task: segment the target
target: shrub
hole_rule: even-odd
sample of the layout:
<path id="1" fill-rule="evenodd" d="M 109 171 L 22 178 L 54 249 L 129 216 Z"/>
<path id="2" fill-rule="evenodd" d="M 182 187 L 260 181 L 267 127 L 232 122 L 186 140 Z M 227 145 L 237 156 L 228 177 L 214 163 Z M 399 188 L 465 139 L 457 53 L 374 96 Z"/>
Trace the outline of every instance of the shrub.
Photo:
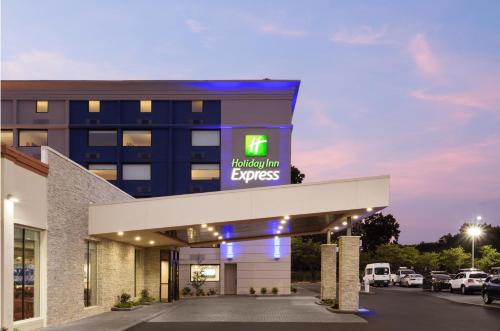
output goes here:
<path id="1" fill-rule="evenodd" d="M 261 288 L 260 291 L 261 294 L 264 295 L 267 293 L 267 288 Z"/>
<path id="2" fill-rule="evenodd" d="M 271 294 L 277 295 L 279 291 L 277 287 L 273 287 L 271 292 L 273 293 Z"/>
<path id="3" fill-rule="evenodd" d="M 203 289 L 201 288 L 199 289 L 197 289 L 196 292 L 196 296 L 205 296 L 205 293 Z"/>
<path id="4" fill-rule="evenodd" d="M 332 306 L 336 305 L 335 304 L 335 300 L 331 299 L 323 299 L 325 300 L 321 300 L 321 303 L 325 305 Z"/>
<path id="5" fill-rule="evenodd" d="M 212 288 L 210 288 L 208 292 L 209 295 L 215 295 L 216 294 L 216 290 Z"/>
<path id="6" fill-rule="evenodd" d="M 293 286 L 292 287 L 291 285 L 290 290 L 292 293 L 297 293 L 297 288 Z"/>
<path id="7" fill-rule="evenodd" d="M 249 290 L 250 294 L 253 295 L 257 292 L 255 290 L 252 286 Z"/>
<path id="8" fill-rule="evenodd" d="M 114 305 L 116 306 L 114 307 L 121 308 L 130 308 L 134 305 L 132 301 L 131 300 L 131 295 L 127 293 L 123 292 L 118 298 L 118 303 Z"/>
<path id="9" fill-rule="evenodd" d="M 181 292 L 183 296 L 186 296 L 191 294 L 191 288 L 189 287 L 184 287 Z"/>
<path id="10" fill-rule="evenodd" d="M 154 297 L 150 296 L 149 290 L 147 289 L 143 289 L 141 292 L 141 296 L 139 300 L 141 304 L 150 303 L 155 301 Z"/>

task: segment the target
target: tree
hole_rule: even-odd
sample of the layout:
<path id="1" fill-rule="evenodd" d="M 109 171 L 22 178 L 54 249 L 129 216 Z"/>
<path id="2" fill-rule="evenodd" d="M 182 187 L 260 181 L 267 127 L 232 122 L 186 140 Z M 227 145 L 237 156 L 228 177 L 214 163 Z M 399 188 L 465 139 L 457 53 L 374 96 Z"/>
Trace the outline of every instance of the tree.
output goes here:
<path id="1" fill-rule="evenodd" d="M 400 267 L 411 267 L 415 266 L 419 255 L 418 249 L 417 251 L 415 247 L 409 246 L 407 247 L 396 244 L 381 244 L 376 250 L 376 258 L 377 262 L 386 262 L 390 263 L 392 270 L 396 270 Z"/>
<path id="2" fill-rule="evenodd" d="M 305 177 L 305 174 L 301 173 L 301 171 L 296 167 L 292 165 L 291 168 L 291 183 L 294 184 L 301 184 Z"/>
<path id="3" fill-rule="evenodd" d="M 422 273 L 426 273 L 432 270 L 438 270 L 439 268 L 439 254 L 435 252 L 425 252 L 418 255 L 415 265 L 415 269 L 419 272 Z"/>
<path id="4" fill-rule="evenodd" d="M 451 272 L 455 272 L 459 269 L 464 266 L 465 262 L 471 258 L 471 254 L 465 252 L 464 247 L 456 247 L 452 248 L 446 249 L 440 252 L 439 259 L 439 264 L 444 267 L 447 271 Z"/>
<path id="5" fill-rule="evenodd" d="M 312 277 L 314 278 L 314 274 L 320 270 L 321 258 L 321 244 L 310 239 L 303 240 L 303 238 L 297 237 L 292 237 L 292 260 L 291 262 L 292 266 L 292 270 L 297 271 L 306 271 L 311 272 Z"/>
<path id="6" fill-rule="evenodd" d="M 476 266 L 486 272 L 490 271 L 492 267 L 496 266 L 500 266 L 500 252 L 497 251 L 493 246 L 489 245 L 485 245 L 480 249 L 481 257 L 481 258 L 476 261 Z"/>
<path id="7" fill-rule="evenodd" d="M 353 229 L 354 234 L 361 236 L 363 250 L 369 252 L 375 252 L 380 245 L 391 243 L 397 243 L 400 233 L 399 224 L 395 218 L 390 214 L 384 216 L 382 213 L 377 213 L 356 224 Z"/>

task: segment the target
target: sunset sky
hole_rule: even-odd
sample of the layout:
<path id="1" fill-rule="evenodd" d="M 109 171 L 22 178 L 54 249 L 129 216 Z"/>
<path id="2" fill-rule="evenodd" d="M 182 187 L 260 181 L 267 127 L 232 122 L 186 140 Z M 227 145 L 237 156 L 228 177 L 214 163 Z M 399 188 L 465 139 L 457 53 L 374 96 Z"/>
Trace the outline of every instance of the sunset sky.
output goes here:
<path id="1" fill-rule="evenodd" d="M 445 233 L 455 232 L 462 223 L 480 214 L 487 223 L 500 224 L 500 1 L 274 1 L 39 1 L 5 0 L 2 4 L 2 79 L 301 79 L 301 86 L 294 116 L 293 163 L 305 173 L 307 181 L 391 174 L 391 207 L 386 211 L 393 213 L 401 224 L 401 243 L 435 240 Z"/>

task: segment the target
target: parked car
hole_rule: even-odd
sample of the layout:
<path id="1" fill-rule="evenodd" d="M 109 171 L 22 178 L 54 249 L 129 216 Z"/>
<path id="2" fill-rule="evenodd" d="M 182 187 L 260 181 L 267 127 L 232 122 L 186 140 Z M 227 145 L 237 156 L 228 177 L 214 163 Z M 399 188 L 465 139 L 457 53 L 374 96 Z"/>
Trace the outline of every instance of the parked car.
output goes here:
<path id="1" fill-rule="evenodd" d="M 492 267 L 490 271 L 490 274 L 493 275 L 500 275 L 500 267 Z"/>
<path id="2" fill-rule="evenodd" d="M 489 276 L 484 282 L 483 285 L 482 294 L 483 300 L 486 304 L 490 304 L 495 300 L 500 300 L 500 275 L 491 275 L 493 276 Z"/>
<path id="3" fill-rule="evenodd" d="M 400 267 L 396 272 L 395 274 L 391 274 L 391 281 L 392 285 L 401 285 L 401 279 L 405 276 L 409 274 L 415 274 L 415 271 L 411 269 L 404 267 Z"/>
<path id="4" fill-rule="evenodd" d="M 390 267 L 389 263 L 373 263 L 371 264 L 367 264 L 365 268 L 365 273 L 363 277 L 363 281 L 368 280 L 369 284 L 378 286 L 382 285 L 386 287 L 389 285 L 390 279 Z"/>
<path id="5" fill-rule="evenodd" d="M 421 274 L 417 274 L 413 273 L 414 274 L 408 274 L 401 278 L 400 282 L 400 286 L 412 287 L 415 286 L 419 287 L 422 286 L 423 282 L 423 277 Z"/>
<path id="6" fill-rule="evenodd" d="M 479 291 L 482 290 L 482 286 L 484 281 L 489 275 L 485 273 L 480 271 L 468 271 L 464 272 L 459 272 L 454 278 L 450 280 L 450 292 L 459 291 L 463 294 L 471 293 L 475 291 Z"/>
<path id="7" fill-rule="evenodd" d="M 429 274 L 424 277 L 422 286 L 423 290 L 437 291 L 441 291 L 444 289 L 450 289 L 450 276 L 445 272 L 435 272 L 431 271 Z"/>

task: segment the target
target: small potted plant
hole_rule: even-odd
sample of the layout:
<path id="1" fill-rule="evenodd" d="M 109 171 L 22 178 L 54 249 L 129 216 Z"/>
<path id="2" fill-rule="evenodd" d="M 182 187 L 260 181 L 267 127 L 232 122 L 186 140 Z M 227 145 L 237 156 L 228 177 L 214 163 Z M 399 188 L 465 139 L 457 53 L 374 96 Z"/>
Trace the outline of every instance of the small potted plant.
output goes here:
<path id="1" fill-rule="evenodd" d="M 255 295 L 256 292 L 254 288 L 252 287 L 250 287 L 249 291 L 250 295 Z"/>
<path id="2" fill-rule="evenodd" d="M 267 288 L 264 287 L 260 289 L 260 291 L 261 295 L 265 295 L 267 292 Z"/>
<path id="3" fill-rule="evenodd" d="M 185 297 L 189 295 L 192 295 L 191 290 L 191 288 L 186 286 L 186 287 L 183 288 L 181 292 L 182 296 Z"/>
<path id="4" fill-rule="evenodd" d="M 272 289 L 272 293 L 273 295 L 277 295 L 279 291 L 277 287 L 273 287 Z"/>
<path id="5" fill-rule="evenodd" d="M 290 291 L 293 293 L 297 293 L 297 288 L 293 286 L 291 286 Z"/>

